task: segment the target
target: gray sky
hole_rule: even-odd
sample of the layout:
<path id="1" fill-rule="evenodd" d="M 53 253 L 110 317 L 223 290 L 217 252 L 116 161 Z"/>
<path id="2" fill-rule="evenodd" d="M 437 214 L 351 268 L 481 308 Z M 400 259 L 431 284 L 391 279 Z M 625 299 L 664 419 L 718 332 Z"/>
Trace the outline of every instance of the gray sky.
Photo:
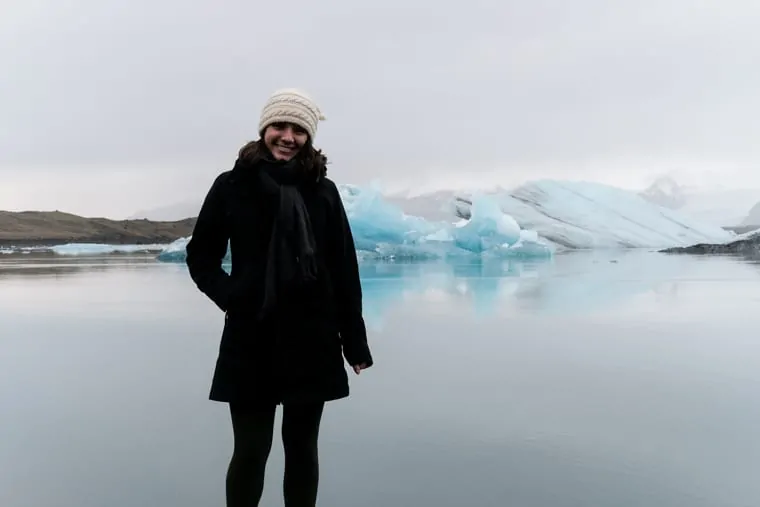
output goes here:
<path id="1" fill-rule="evenodd" d="M 6 0 L 0 11 L 0 209 L 61 209 L 87 215 L 126 216 L 134 211 L 202 197 L 216 174 L 232 166 L 238 147 L 256 136 L 259 109 L 270 92 L 281 85 L 303 87 L 315 97 L 328 119 L 320 127 L 317 142 L 332 158 L 331 176 L 339 182 L 365 183 L 375 178 L 393 189 L 403 185 L 454 186 L 475 181 L 511 185 L 542 177 L 596 180 L 626 186 L 643 186 L 660 173 L 675 172 L 685 179 L 738 185 L 743 177 L 760 186 L 760 68 L 760 3 L 754 0 L 499 0 L 440 1 L 392 0 L 357 2 L 342 0 L 272 2 L 175 0 Z"/>

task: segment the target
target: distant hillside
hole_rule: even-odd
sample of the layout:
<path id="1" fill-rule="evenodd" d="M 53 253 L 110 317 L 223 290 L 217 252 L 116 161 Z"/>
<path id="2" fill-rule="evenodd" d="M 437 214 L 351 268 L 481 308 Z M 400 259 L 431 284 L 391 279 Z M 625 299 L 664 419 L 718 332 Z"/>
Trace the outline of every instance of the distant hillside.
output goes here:
<path id="1" fill-rule="evenodd" d="M 657 205 L 676 210 L 701 222 L 725 227 L 727 226 L 752 225 L 745 219 L 751 207 L 760 200 L 760 188 L 726 188 L 717 186 L 700 188 L 680 185 L 674 180 L 668 177 L 657 178 L 648 188 L 638 193 L 641 197 Z"/>
<path id="2" fill-rule="evenodd" d="M 190 217 L 196 217 L 200 209 L 202 202 L 202 197 L 196 201 L 191 200 L 179 202 L 152 209 L 138 211 L 127 218 L 131 219 L 145 219 L 161 221 L 178 221 Z"/>
<path id="3" fill-rule="evenodd" d="M 644 199 L 655 204 L 671 209 L 678 209 L 684 206 L 688 199 L 685 191 L 674 179 L 667 177 L 660 177 L 653 182 L 649 187 L 639 193 Z"/>
<path id="4" fill-rule="evenodd" d="M 0 246 L 11 246 L 55 245 L 73 242 L 82 243 L 135 244 L 168 243 L 191 234 L 196 219 L 190 218 L 177 221 L 164 222 L 145 220 L 112 220 L 104 218 L 88 218 L 58 211 L 50 212 L 31 211 L 21 212 L 0 211 Z"/>
<path id="5" fill-rule="evenodd" d="M 756 229 L 759 223 L 760 225 L 760 202 L 758 202 L 750 209 L 747 215 L 742 222 L 742 225 L 751 227 L 755 226 Z"/>

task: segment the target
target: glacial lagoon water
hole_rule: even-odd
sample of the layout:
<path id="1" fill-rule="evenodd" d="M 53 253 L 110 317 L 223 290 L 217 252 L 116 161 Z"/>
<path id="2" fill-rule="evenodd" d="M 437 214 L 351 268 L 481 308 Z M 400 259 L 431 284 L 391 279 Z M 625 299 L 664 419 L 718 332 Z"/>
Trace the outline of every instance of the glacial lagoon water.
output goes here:
<path id="1" fill-rule="evenodd" d="M 760 505 L 760 342 L 760 265 L 740 259 L 669 256 L 650 252 L 566 253 L 549 260 L 362 265 L 366 312 L 377 366 L 352 379 L 352 398 L 328 405 L 322 429 L 320 506 L 517 507 L 731 507 Z M 224 473 L 232 447 L 227 407 L 206 400 L 222 325 L 222 314 L 194 288 L 183 265 L 156 262 L 152 255 L 94 256 L 0 255 L 0 505 L 7 507 L 223 506 Z M 282 451 L 276 433 L 262 506 L 280 505 Z"/>

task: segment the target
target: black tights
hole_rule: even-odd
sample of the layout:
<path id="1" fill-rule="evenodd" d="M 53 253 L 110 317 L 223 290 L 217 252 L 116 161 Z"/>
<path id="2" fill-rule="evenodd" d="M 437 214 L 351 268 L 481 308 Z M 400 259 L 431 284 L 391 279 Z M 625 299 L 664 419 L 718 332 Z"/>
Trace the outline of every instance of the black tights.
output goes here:
<path id="1" fill-rule="evenodd" d="M 234 450 L 229 466 L 226 481 L 227 507 L 257 507 L 263 492 L 265 469 L 272 443 L 276 406 L 252 407 L 242 407 L 231 404 L 230 408 L 234 438 Z M 285 507 L 315 507 L 316 503 L 319 473 L 317 440 L 324 403 L 319 403 L 305 404 L 285 404 L 283 408 L 282 435 L 285 459 L 283 490 Z"/>

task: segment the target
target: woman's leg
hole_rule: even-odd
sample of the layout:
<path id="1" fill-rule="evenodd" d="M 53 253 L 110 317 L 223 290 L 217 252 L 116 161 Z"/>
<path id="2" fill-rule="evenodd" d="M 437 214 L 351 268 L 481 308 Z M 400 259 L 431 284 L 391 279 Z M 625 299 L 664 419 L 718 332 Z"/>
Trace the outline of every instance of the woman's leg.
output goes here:
<path id="1" fill-rule="evenodd" d="M 319 475 L 318 450 L 318 440 L 319 430 L 324 404 L 320 402 L 305 404 L 285 404 L 283 410 L 282 436 L 285 456 L 284 493 L 285 507 L 315 507 L 316 503 Z"/>
<path id="2" fill-rule="evenodd" d="M 263 492 L 266 463 L 271 449 L 276 405 L 269 405 L 250 407 L 230 404 L 230 408 L 234 439 L 234 449 L 227 473 L 226 486 L 227 507 L 257 507 Z"/>

